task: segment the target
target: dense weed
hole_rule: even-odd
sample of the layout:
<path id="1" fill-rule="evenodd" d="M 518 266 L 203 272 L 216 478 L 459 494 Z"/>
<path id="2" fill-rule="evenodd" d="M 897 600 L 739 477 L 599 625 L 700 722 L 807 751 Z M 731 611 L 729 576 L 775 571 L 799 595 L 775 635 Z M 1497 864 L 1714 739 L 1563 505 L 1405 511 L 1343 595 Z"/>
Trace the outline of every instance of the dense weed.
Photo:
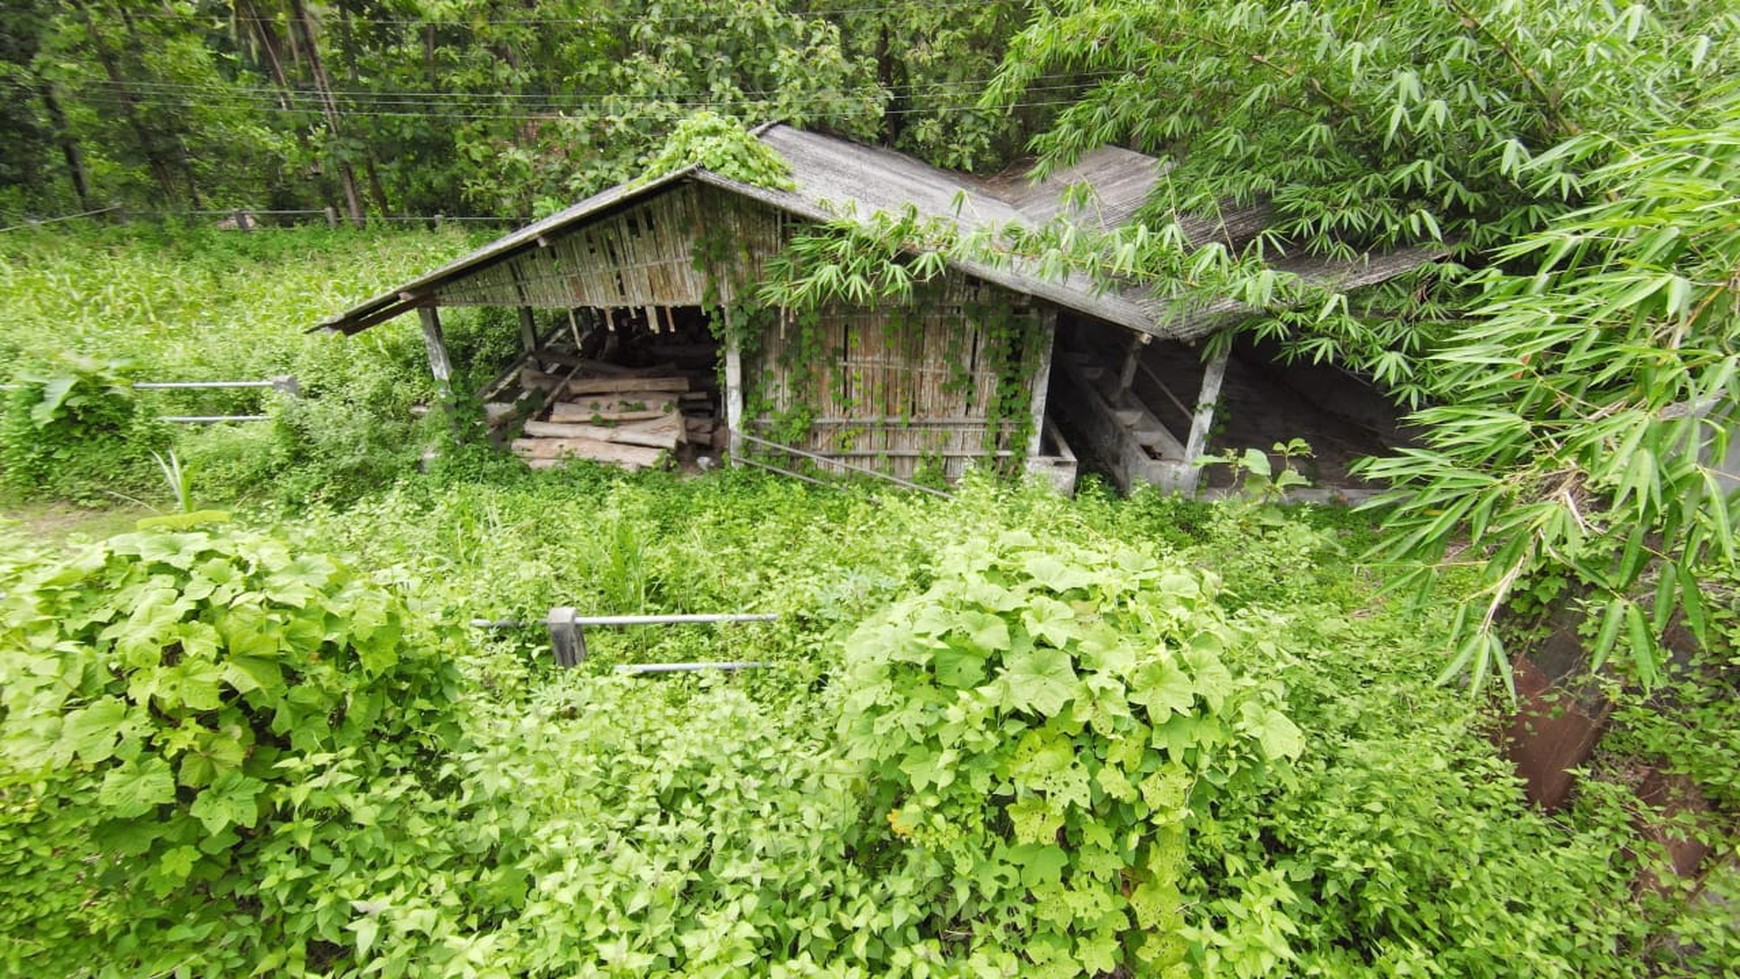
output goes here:
<path id="1" fill-rule="evenodd" d="M 1659 856 L 1615 782 L 1589 781 L 1573 808 L 1551 817 L 1529 808 L 1489 737 L 1487 713 L 1459 691 L 1433 685 L 1458 586 L 1428 610 L 1407 609 L 1359 559 L 1376 531 L 1368 519 L 1336 509 L 1208 505 L 1145 492 L 1124 500 L 1089 482 L 1073 501 L 973 476 L 947 501 L 862 487 L 823 490 L 744 471 L 629 476 L 590 464 L 537 474 L 479 445 L 453 445 L 441 423 L 411 424 L 408 406 L 430 396 L 413 332 L 387 326 L 342 344 L 299 331 L 332 309 L 464 245 L 456 236 L 357 236 L 322 232 L 153 242 L 97 236 L 0 244 L 0 350 L 45 364 L 54 344 L 39 334 L 58 318 L 67 346 L 135 355 L 134 369 L 213 377 L 297 372 L 312 396 L 258 426 L 177 435 L 201 502 L 233 502 L 238 529 L 156 533 L 96 546 L 0 541 L 0 973 L 48 975 L 739 975 L 1253 975 L 1592 976 L 1732 974 L 1740 940 L 1719 904 L 1637 886 Z M 1731 813 L 1740 729 L 1731 689 L 1701 673 L 1664 692 L 1688 713 L 1625 701 L 1619 746 L 1668 761 Z M 592 613 L 774 611 L 770 624 L 589 630 L 583 667 L 556 671 L 539 621 L 557 604 Z M 1115 632 L 1156 662 L 1207 634 L 1221 636 L 1218 666 L 1198 656 L 1187 701 L 1170 674 L 1118 675 L 1090 624 L 1140 614 Z M 768 666 L 730 676 L 616 677 L 615 664 L 752 659 Z M 1149 777 L 1178 760 L 1191 784 L 1158 776 L 1131 800 L 1110 776 L 1079 786 L 1068 773 L 1115 756 Z M 1037 627 L 1050 647 L 992 649 L 1027 632 L 1028 608 L 1069 609 Z M 1740 609 L 1711 608 L 1725 657 L 1740 635 Z M 393 668 L 383 667 L 375 618 L 403 631 Z M 481 318 L 452 332 L 482 354 L 496 341 Z M 286 664 L 283 686 L 248 687 L 261 658 Z M 1181 722 L 1162 748 L 1152 729 L 1163 706 Z M 1049 692 L 1041 699 L 998 681 L 1014 670 Z M 935 764 L 953 737 L 977 747 L 953 765 Z M 941 769 L 978 782 L 945 794 L 934 787 Z M 471 618 L 521 620 L 527 629 L 474 630 Z M 97 487 L 89 472 L 60 467 L 67 487 Z M 998 539 L 1020 560 L 971 556 Z M 960 662 L 985 652 L 984 683 Z M 5 476 L 35 470 L 5 454 Z"/>

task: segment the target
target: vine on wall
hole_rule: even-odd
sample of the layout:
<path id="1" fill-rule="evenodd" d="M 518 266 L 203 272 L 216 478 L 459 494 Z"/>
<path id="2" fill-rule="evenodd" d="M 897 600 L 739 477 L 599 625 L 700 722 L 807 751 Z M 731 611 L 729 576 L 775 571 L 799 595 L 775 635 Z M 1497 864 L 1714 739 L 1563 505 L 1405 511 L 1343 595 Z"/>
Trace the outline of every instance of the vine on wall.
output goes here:
<path id="1" fill-rule="evenodd" d="M 945 394 L 961 397 L 965 413 L 983 415 L 988 430 L 982 449 L 1014 453 L 999 460 L 1000 471 L 1019 473 L 1034 428 L 1030 409 L 1035 371 L 1045 352 L 1036 312 L 1011 295 L 950 271 L 943 255 L 955 232 L 947 221 L 920 219 L 911 207 L 894 216 L 878 211 L 862 227 L 839 222 L 782 235 L 785 247 L 769 260 L 755 253 L 754 236 L 742 232 L 766 214 L 758 206 L 731 199 L 723 202 L 720 220 L 696 231 L 693 264 L 707 276 L 706 304 L 717 311 L 711 319 L 716 337 L 736 344 L 747 370 L 760 364 L 759 374 L 744 377 L 746 418 L 768 418 L 767 438 L 785 444 L 805 444 L 814 434 L 817 406 L 829 400 L 850 414 L 864 405 L 866 377 L 846 367 L 849 349 L 831 349 L 824 325 L 842 316 L 868 312 L 877 320 L 889 349 L 908 365 L 924 363 L 926 333 L 941 318 L 947 328 Z M 870 427 L 835 432 L 835 449 L 850 450 Z M 909 399 L 880 411 L 909 423 L 917 408 Z M 974 403 L 981 371 L 997 379 L 985 403 Z M 782 339 L 769 364 L 769 330 L 779 330 Z M 967 350 L 967 339 L 975 328 L 981 336 L 976 350 Z M 935 247 L 912 249 L 912 242 L 929 242 Z"/>

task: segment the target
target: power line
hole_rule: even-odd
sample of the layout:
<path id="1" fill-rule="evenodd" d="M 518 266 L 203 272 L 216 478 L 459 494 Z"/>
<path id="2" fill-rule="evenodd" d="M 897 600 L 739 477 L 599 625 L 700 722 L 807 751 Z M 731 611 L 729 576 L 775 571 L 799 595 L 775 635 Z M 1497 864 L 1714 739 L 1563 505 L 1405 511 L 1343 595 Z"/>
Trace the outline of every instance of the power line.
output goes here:
<path id="1" fill-rule="evenodd" d="M 526 101 L 540 99 L 549 104 L 576 97 L 550 93 L 476 92 L 401 90 L 334 89 L 324 92 L 318 89 L 165 82 L 149 80 L 136 81 L 104 79 L 92 79 L 88 84 L 104 88 L 124 89 L 133 93 L 209 93 L 227 97 L 242 95 L 275 101 L 283 97 L 321 99 L 329 95 L 337 98 L 426 100 L 431 102 L 488 99 Z M 939 90 L 954 92 L 984 89 L 990 82 L 976 78 L 875 87 L 875 93 L 925 94 Z M 1070 83 L 1055 85 L 1023 85 L 1023 91 L 1071 88 L 1083 81 L 1130 74 L 1120 69 L 1080 73 L 1052 73 L 1034 76 L 1034 80 Z M 705 100 L 708 93 L 680 93 L 661 100 Z M 595 100 L 624 98 L 619 96 L 589 96 Z M 833 98 L 855 98 L 862 97 L 841 95 Z"/>
<path id="2" fill-rule="evenodd" d="M 812 94 L 794 98 L 754 91 L 734 96 L 690 95 L 577 96 L 534 102 L 482 94 L 397 92 L 333 95 L 343 114 L 363 116 L 416 116 L 450 119 L 546 119 L 568 111 L 612 112 L 635 107 L 740 110 L 777 106 L 788 109 L 819 108 L 857 108 L 875 104 L 882 91 L 873 90 L 862 93 Z M 233 109 L 266 112 L 312 113 L 324 110 L 326 99 L 314 90 L 273 93 L 270 89 L 255 90 L 257 94 L 206 86 L 160 91 L 103 91 L 81 95 L 81 100 L 94 105 L 142 105 L 173 109 Z M 1079 92 L 1081 83 L 1024 86 L 1023 95 L 1041 96 L 985 109 L 975 98 L 983 89 L 970 89 L 967 81 L 934 94 L 958 100 L 899 108 L 884 105 L 878 110 L 885 115 L 963 112 L 1051 106 L 1071 102 L 1074 98 L 1050 99 L 1045 95 Z"/>
<path id="3" fill-rule="evenodd" d="M 656 17 L 624 11 L 593 11 L 568 17 L 492 18 L 433 20 L 426 18 L 372 18 L 353 16 L 342 18 L 317 18 L 352 25 L 453 28 L 475 29 L 480 26 L 547 26 L 570 25 L 578 27 L 651 21 L 658 22 L 688 22 L 730 18 L 729 11 L 662 12 Z M 989 5 L 985 0 L 934 0 L 934 2 L 902 2 L 822 10 L 777 11 L 783 15 L 806 20 L 852 15 L 909 11 L 948 11 L 983 8 Z M 182 22 L 208 21 L 214 23 L 238 22 L 279 24 L 285 22 L 273 17 L 226 14 L 175 13 L 161 10 L 129 11 L 134 19 Z M 1016 11 L 1022 15 L 1031 11 Z"/>
<path id="4" fill-rule="evenodd" d="M 580 107 L 566 106 L 540 112 L 526 110 L 495 112 L 438 112 L 422 110 L 343 109 L 343 116 L 438 119 L 452 121 L 482 120 L 521 121 L 562 119 L 561 110 Z M 1077 99 L 1066 98 L 1008 103 L 988 109 L 974 102 L 903 108 L 881 108 L 880 115 L 887 116 L 980 112 L 1077 104 Z M 679 109 L 717 108 L 722 109 L 762 107 L 777 103 L 775 99 L 744 99 L 703 102 L 674 102 L 652 98 L 612 103 L 600 103 L 592 108 L 607 110 L 628 105 L 663 106 Z M 228 105 L 190 100 L 135 99 L 131 103 L 173 109 L 231 108 L 280 113 L 306 113 L 314 110 L 295 106 L 287 108 L 279 105 L 232 103 Z M 830 105 L 842 106 L 860 101 L 854 98 L 843 97 L 835 99 L 789 102 L 782 104 L 794 107 Z M 83 101 L 92 104 L 119 106 L 127 104 L 127 100 L 85 97 Z"/>

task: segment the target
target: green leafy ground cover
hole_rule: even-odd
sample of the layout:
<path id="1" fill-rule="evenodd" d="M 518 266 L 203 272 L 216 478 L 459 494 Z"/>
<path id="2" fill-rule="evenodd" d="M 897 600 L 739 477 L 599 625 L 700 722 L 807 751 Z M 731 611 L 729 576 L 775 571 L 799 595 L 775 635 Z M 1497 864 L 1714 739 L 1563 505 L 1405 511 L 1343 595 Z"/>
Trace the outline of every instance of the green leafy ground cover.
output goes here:
<path id="1" fill-rule="evenodd" d="M 685 482 L 577 472 L 508 482 L 413 481 L 342 511 L 319 510 L 264 528 L 122 536 L 92 550 L 11 548 L 5 579 L 4 851 L 11 865 L 0 890 L 5 971 L 45 974 L 586 974 L 1144 974 L 1695 975 L 1733 960 L 1732 936 L 1633 885 L 1650 853 L 1613 794 L 1596 784 L 1567 815 L 1531 811 L 1464 695 L 1429 685 L 1449 609 L 1420 620 L 1381 600 L 1348 559 L 1368 531 L 1328 513 L 1266 525 L 1243 511 L 1091 494 L 1076 502 L 976 485 L 955 502 L 825 492 L 737 474 Z M 473 615 L 534 614 L 559 599 L 601 611 L 756 609 L 782 613 L 772 626 L 590 633 L 588 667 L 558 675 L 537 635 L 492 637 L 461 625 Z M 613 677 L 615 662 L 755 658 L 774 667 L 733 679 Z M 1702 952 L 1661 943 L 1664 928 L 1702 937 Z"/>
<path id="2" fill-rule="evenodd" d="M 329 309 L 279 282 L 283 256 L 319 244 L 358 296 L 398 273 L 363 259 L 424 265 L 464 242 L 408 235 L 377 239 L 321 234 L 179 252 L 132 240 L 42 239 L 7 245 L 0 343 L 46 356 L 55 315 L 65 337 L 102 335 L 84 303 L 39 297 L 38 270 L 64 262 L 65 289 L 89 298 L 112 277 L 77 275 L 76 261 L 114 262 L 168 296 L 176 263 L 203 264 L 234 293 L 233 346 L 160 344 L 115 320 L 107 346 L 180 370 L 178 349 L 221 358 L 210 370 L 277 372 L 262 350 L 281 350 L 323 382 L 301 411 L 324 411 L 342 437 L 286 422 L 180 437 L 200 504 L 233 503 L 232 521 L 81 541 L 11 532 L 0 553 L 0 973 L 39 975 L 1270 975 L 1734 975 L 1740 944 L 1726 906 L 1637 886 L 1661 853 L 1638 830 L 1651 817 L 1618 778 L 1590 779 L 1566 813 L 1532 811 L 1491 741 L 1492 711 L 1433 682 L 1458 590 L 1422 613 L 1386 595 L 1359 559 L 1376 531 L 1363 517 L 1086 493 L 1072 501 L 973 480 L 955 500 L 819 489 L 732 471 L 695 479 L 592 468 L 536 474 L 474 448 L 449 446 L 426 474 L 380 447 L 405 440 L 394 412 L 422 390 L 414 332 L 388 326 L 344 347 L 298 332 Z M 1663 690 L 1690 713 L 1627 698 L 1618 746 L 1673 763 L 1731 811 L 1739 726 L 1732 689 L 1702 680 Z M 536 619 L 557 603 L 597 612 L 776 611 L 772 625 L 588 632 L 591 660 L 572 674 L 554 671 L 539 633 L 472 630 L 471 617 Z M 616 663 L 756 659 L 771 667 L 734 676 L 615 677 Z M 164 324 L 163 337 L 192 334 L 206 307 L 191 298 Z M 1740 630 L 1732 607 L 1718 611 L 1729 648 Z"/>

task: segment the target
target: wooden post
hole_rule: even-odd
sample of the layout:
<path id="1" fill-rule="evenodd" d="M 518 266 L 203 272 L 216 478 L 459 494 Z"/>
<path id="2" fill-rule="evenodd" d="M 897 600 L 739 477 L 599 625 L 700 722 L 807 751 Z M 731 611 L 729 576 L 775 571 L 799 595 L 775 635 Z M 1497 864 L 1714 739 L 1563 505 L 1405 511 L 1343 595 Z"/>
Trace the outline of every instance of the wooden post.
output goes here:
<path id="1" fill-rule="evenodd" d="M 520 332 L 523 347 L 527 353 L 535 353 L 538 348 L 538 338 L 534 313 L 531 307 L 522 305 L 518 308 Z"/>
<path id="2" fill-rule="evenodd" d="M 1150 339 L 1148 334 L 1136 332 L 1132 335 L 1128 342 L 1126 351 L 1125 360 L 1120 374 L 1119 389 L 1126 392 L 1132 387 L 1141 358 L 1142 353 Z"/>
<path id="3" fill-rule="evenodd" d="M 337 229 L 339 225 L 339 218 L 337 209 L 329 205 L 324 208 L 326 218 L 329 228 L 333 229 Z"/>
<path id="4" fill-rule="evenodd" d="M 233 216 L 237 229 L 244 232 L 248 232 L 252 230 L 252 221 L 248 213 L 242 210 L 237 210 L 233 212 Z"/>
<path id="5" fill-rule="evenodd" d="M 1209 432 L 1230 355 L 1224 353 L 1217 356 L 1206 365 L 1197 405 L 1185 447 L 1185 464 L 1192 464 L 1206 451 Z M 1187 492 L 1194 493 L 1201 469 L 1192 467 L 1181 488 Z"/>
<path id="6" fill-rule="evenodd" d="M 1032 417 L 1032 429 L 1026 449 L 1026 456 L 1030 459 L 1042 454 L 1045 418 L 1053 353 L 1055 343 L 1057 315 L 1055 309 L 1045 308 L 1040 313 L 1036 337 L 1040 352 L 1033 378 Z"/>
<path id="7" fill-rule="evenodd" d="M 427 355 L 443 401 L 451 401 L 451 365 L 445 345 L 436 307 L 431 305 L 419 307 Z"/>
<path id="8" fill-rule="evenodd" d="M 728 305 L 723 312 L 726 321 L 724 349 L 725 365 L 725 402 L 729 451 L 734 465 L 742 451 L 742 430 L 745 405 L 741 351 L 735 326 L 731 322 Z"/>
<path id="9" fill-rule="evenodd" d="M 550 633 L 555 662 L 561 668 L 573 668 L 586 659 L 586 652 L 583 631 L 577 623 L 577 613 L 574 607 L 553 607 L 546 621 Z"/>
<path id="10" fill-rule="evenodd" d="M 277 392 L 287 398 L 294 399 L 300 397 L 301 392 L 298 379 L 293 375 L 279 375 L 271 378 L 272 386 Z"/>

